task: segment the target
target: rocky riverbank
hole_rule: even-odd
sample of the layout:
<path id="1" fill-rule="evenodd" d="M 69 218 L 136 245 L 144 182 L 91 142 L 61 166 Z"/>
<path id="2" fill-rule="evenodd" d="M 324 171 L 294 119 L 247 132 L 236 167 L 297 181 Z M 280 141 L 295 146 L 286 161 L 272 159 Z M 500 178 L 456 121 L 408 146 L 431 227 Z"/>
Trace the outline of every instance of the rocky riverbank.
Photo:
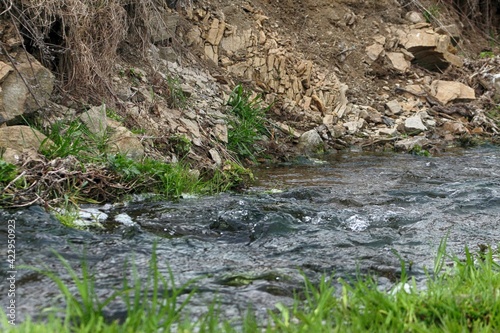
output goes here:
<path id="1" fill-rule="evenodd" d="M 497 103 L 500 86 L 498 82 L 500 59 L 484 37 L 460 23 L 459 16 L 447 8 L 436 9 L 419 2 L 384 1 L 373 4 L 362 1 L 309 1 L 305 4 L 264 1 L 178 1 L 166 4 L 153 1 L 141 2 L 114 0 L 102 8 L 70 1 L 65 6 L 50 3 L 37 5 L 14 1 L 0 20 L 2 51 L 0 55 L 0 143 L 2 159 L 25 170 L 40 158 L 39 151 L 56 149 L 57 144 L 46 138 L 56 124 L 82 123 L 103 154 L 121 154 L 135 160 L 153 158 L 168 164 L 182 160 L 191 170 L 234 170 L 239 159 L 243 164 L 288 159 L 298 155 L 310 155 L 333 150 L 397 150 L 419 153 L 435 153 L 457 145 L 470 145 L 481 142 L 498 142 L 500 114 Z M 227 103 L 232 90 L 240 85 L 261 98 L 263 107 L 268 105 L 265 124 L 267 131 L 255 144 L 255 156 L 241 156 L 227 148 L 232 134 L 240 129 Z M 67 137 L 71 132 L 64 128 L 60 136 Z M 83 179 L 93 178 L 88 173 Z"/>

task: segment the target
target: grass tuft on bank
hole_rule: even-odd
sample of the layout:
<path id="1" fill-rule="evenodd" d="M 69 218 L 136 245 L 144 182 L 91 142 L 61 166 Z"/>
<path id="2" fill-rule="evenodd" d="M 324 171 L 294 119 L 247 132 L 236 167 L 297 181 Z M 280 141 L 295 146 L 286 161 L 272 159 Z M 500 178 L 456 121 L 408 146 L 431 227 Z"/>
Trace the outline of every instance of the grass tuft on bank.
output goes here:
<path id="1" fill-rule="evenodd" d="M 112 152 L 108 147 L 109 133 L 94 133 L 79 119 L 59 121 L 45 128 L 40 128 L 48 138 L 42 144 L 41 154 L 35 158 L 31 156 L 21 162 L 22 166 L 15 166 L 0 159 L 0 190 L 3 190 L 0 199 L 0 207 L 20 207 L 32 204 L 37 204 L 50 208 L 66 208 L 69 212 L 82 203 L 93 203 L 119 201 L 132 194 L 153 194 L 159 199 L 174 200 L 179 198 L 184 194 L 214 194 L 236 188 L 251 178 L 251 172 L 235 162 L 227 161 L 220 167 L 211 169 L 207 168 L 197 169 L 197 165 L 192 165 L 187 156 L 190 149 L 190 141 L 182 137 L 171 137 L 172 145 L 176 146 L 176 153 L 181 159 L 176 162 L 168 162 L 148 157 L 133 159 L 123 154 Z"/>
<path id="2" fill-rule="evenodd" d="M 146 279 L 140 279 L 135 267 L 125 267 L 123 285 L 104 300 L 96 296 L 94 272 L 83 262 L 78 273 L 59 255 L 60 260 L 72 279 L 71 286 L 49 269 L 35 269 L 52 279 L 58 287 L 66 303 L 66 308 L 49 314 L 45 322 L 26 321 L 13 326 L 9 324 L 9 318 L 3 310 L 0 314 L 0 324 L 3 332 L 196 332 L 466 332 L 495 332 L 500 330 L 500 266 L 495 260 L 496 254 L 490 249 L 474 255 L 466 248 L 464 258 L 448 256 L 442 251 L 445 247 L 443 242 L 434 267 L 438 274 L 429 273 L 426 289 L 418 289 L 414 281 L 402 274 L 401 281 L 390 291 L 380 290 L 375 277 L 359 277 L 354 281 L 340 281 L 340 290 L 336 290 L 330 278 L 324 276 L 317 284 L 305 278 L 304 286 L 290 308 L 280 303 L 268 312 L 269 316 L 267 322 L 259 322 L 250 310 L 244 317 L 230 320 L 221 317 L 216 301 L 208 306 L 206 312 L 195 319 L 191 317 L 188 310 L 191 298 L 196 297 L 195 280 L 178 287 L 170 270 L 165 277 L 160 271 L 154 247 Z M 119 299 L 127 305 L 127 315 L 119 320 L 111 320 L 105 316 L 105 307 Z"/>

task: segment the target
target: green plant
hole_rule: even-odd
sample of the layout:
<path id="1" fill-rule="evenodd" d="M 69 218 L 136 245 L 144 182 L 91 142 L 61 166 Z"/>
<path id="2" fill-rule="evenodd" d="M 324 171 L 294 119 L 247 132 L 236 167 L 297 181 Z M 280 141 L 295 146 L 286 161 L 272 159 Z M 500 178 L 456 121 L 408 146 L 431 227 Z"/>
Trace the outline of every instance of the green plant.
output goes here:
<path id="1" fill-rule="evenodd" d="M 424 18 L 425 18 L 427 23 L 431 23 L 437 19 L 438 17 L 439 19 L 440 8 L 437 4 L 433 4 L 427 8 L 424 8 L 423 13 Z"/>
<path id="2" fill-rule="evenodd" d="M 424 149 L 419 145 L 415 145 L 409 152 L 414 155 L 421 156 L 430 157 L 431 155 L 431 154 L 428 150 Z"/>
<path id="3" fill-rule="evenodd" d="M 185 94 L 181 86 L 178 78 L 170 77 L 172 76 L 167 76 L 166 80 L 167 86 L 167 97 L 166 95 L 168 106 L 179 109 L 186 107 L 187 103 L 187 99 Z"/>
<path id="4" fill-rule="evenodd" d="M 494 108 L 493 108 L 486 112 L 486 114 L 489 118 L 493 120 L 497 126 L 500 126 L 500 105 L 498 105 Z"/>
<path id="5" fill-rule="evenodd" d="M 231 107 L 230 113 L 234 116 L 229 120 L 228 141 L 228 148 L 233 151 L 241 158 L 247 158 L 255 160 L 255 154 L 259 152 L 256 143 L 263 135 L 269 135 L 269 132 L 265 125 L 265 114 L 270 109 L 261 107 L 262 101 L 261 96 L 251 97 L 251 93 L 245 90 L 242 85 L 237 85 L 230 94 L 227 104 Z"/>
<path id="6" fill-rule="evenodd" d="M 202 191 L 204 186 L 195 174 L 193 174 L 187 166 L 181 163 L 177 163 L 169 164 L 164 162 L 151 159 L 145 159 L 142 161 L 136 161 L 128 158 L 122 155 L 117 155 L 108 157 L 108 163 L 111 169 L 122 177 L 123 182 L 134 184 L 134 191 L 139 192 L 143 191 L 150 192 L 154 192 L 168 198 L 178 198 L 184 193 L 194 193 Z"/>
<path id="7" fill-rule="evenodd" d="M 63 158 L 71 155 L 77 157 L 82 161 L 88 159 L 97 159 L 99 155 L 105 153 L 107 146 L 107 135 L 96 134 L 91 132 L 85 124 L 79 120 L 75 119 L 68 122 L 58 121 L 52 124 L 48 130 L 46 130 L 47 139 L 42 142 L 42 147 L 41 151 L 47 158 L 52 159 L 59 157 Z M 54 144 L 49 147 L 44 145 L 49 138 Z"/>
<path id="8" fill-rule="evenodd" d="M 119 122 L 123 122 L 123 117 L 118 114 L 115 110 L 108 108 L 106 108 L 106 116 L 109 118 Z"/>
<path id="9" fill-rule="evenodd" d="M 404 288 L 393 288 L 389 292 L 379 286 L 375 277 L 358 275 L 353 281 L 324 275 L 316 283 L 304 276 L 304 284 L 300 291 L 295 293 L 295 299 L 292 305 L 277 304 L 275 310 L 269 310 L 268 320 L 257 321 L 254 312 L 249 309 L 243 319 L 240 328 L 235 328 L 232 322 L 223 318 L 215 300 L 207 306 L 206 312 L 193 320 L 186 311 L 196 291 L 192 280 L 180 286 L 176 284 L 171 269 L 165 277 L 161 272 L 154 244 L 145 279 L 141 278 L 136 267 L 125 264 L 122 283 L 111 295 L 103 298 L 97 295 L 94 272 L 83 260 L 77 272 L 61 255 L 56 254 L 70 279 L 65 282 L 52 267 L 35 268 L 27 267 L 49 277 L 57 286 L 66 303 L 66 310 L 53 308 L 42 311 L 49 316 L 44 320 L 36 323 L 29 319 L 14 326 L 9 325 L 7 315 L 0 309 L 0 327 L 3 332 L 99 332 L 103 333 L 134 332 L 268 332 L 445 332 L 495 332 L 500 330 L 500 266 L 497 261 L 498 252 L 486 246 L 476 256 L 466 247 L 464 257 L 460 258 L 446 253 L 446 237 L 440 243 L 433 271 L 427 275 L 427 285 L 423 288 L 417 288 L 415 280 L 402 272 L 399 284 Z M 103 309 L 117 300 L 125 302 L 127 313 L 122 322 L 111 321 L 106 318 Z M 405 266 L 401 258 L 403 271 Z"/>
<path id="10" fill-rule="evenodd" d="M 185 157 L 190 151 L 192 143 L 191 142 L 188 137 L 187 137 L 183 135 L 174 135 L 169 138 L 169 141 L 172 146 L 174 152 L 181 158 Z"/>
<path id="11" fill-rule="evenodd" d="M 0 160 L 0 184 L 4 184 L 7 185 L 17 177 L 18 173 L 16 166 L 1 159 Z"/>
<path id="12" fill-rule="evenodd" d="M 495 54 L 491 51 L 482 51 L 481 53 L 480 51 L 479 57 L 482 59 L 487 58 L 491 58 L 495 57 Z"/>

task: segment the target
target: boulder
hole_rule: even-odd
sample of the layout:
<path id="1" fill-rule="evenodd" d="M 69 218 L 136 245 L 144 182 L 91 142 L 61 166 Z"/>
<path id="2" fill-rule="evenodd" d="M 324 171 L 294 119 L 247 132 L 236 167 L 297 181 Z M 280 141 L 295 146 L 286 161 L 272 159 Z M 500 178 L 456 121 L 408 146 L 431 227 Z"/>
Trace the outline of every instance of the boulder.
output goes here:
<path id="1" fill-rule="evenodd" d="M 323 153 L 325 149 L 324 143 L 321 137 L 317 131 L 313 129 L 303 133 L 299 139 L 298 147 L 300 151 L 306 155 L 314 154 Z"/>
<path id="2" fill-rule="evenodd" d="M 466 100 L 469 101 L 475 99 L 475 94 L 474 89 L 462 83 L 453 81 L 436 80 L 431 83 L 431 95 L 445 105 L 451 101 L 455 101 L 459 100 L 462 101 Z"/>
<path id="3" fill-rule="evenodd" d="M 20 52 L 16 59 L 16 66 L 15 70 L 5 66 L 2 68 L 4 79 L 0 86 L 0 124 L 13 120 L 22 115 L 31 113 L 45 106 L 53 90 L 54 84 L 54 75 L 34 58 L 30 54 L 28 57 L 26 52 Z M 4 74 L 7 70 L 8 75 Z"/>
<path id="4" fill-rule="evenodd" d="M 347 128 L 348 133 L 350 134 L 354 134 L 358 132 L 364 127 L 366 123 L 364 119 L 360 118 L 360 119 L 353 121 L 346 122 L 344 123 L 344 127 Z"/>
<path id="5" fill-rule="evenodd" d="M 395 149 L 405 151 L 410 151 L 416 146 L 424 147 L 425 145 L 429 144 L 429 140 L 426 138 L 422 136 L 414 136 L 416 137 L 407 138 L 396 142 L 395 145 Z"/>
<path id="6" fill-rule="evenodd" d="M 111 131 L 110 137 L 107 142 L 108 150 L 109 153 L 122 154 L 130 158 L 135 159 L 139 159 L 143 157 L 145 152 L 143 146 L 141 142 L 136 135 L 116 121 L 108 120 L 107 125 Z"/>
<path id="7" fill-rule="evenodd" d="M 10 163 L 17 163 L 20 155 L 24 153 L 31 154 L 40 150 L 42 143 L 44 148 L 49 148 L 54 143 L 43 134 L 37 130 L 28 126 L 17 125 L 15 126 L 11 126 L 0 128 L 0 148 L 3 148 L 6 152 L 2 158 Z"/>
<path id="8" fill-rule="evenodd" d="M 468 133 L 468 131 L 464 124 L 458 121 L 447 121 L 449 122 L 445 122 L 442 126 L 442 129 L 446 132 L 453 134 L 463 134 Z"/>
<path id="9" fill-rule="evenodd" d="M 405 19 L 414 24 L 421 23 L 426 21 L 423 15 L 419 12 L 414 11 L 410 11 L 405 14 Z"/>
<path id="10" fill-rule="evenodd" d="M 155 10 L 157 11 L 152 11 L 149 22 L 151 34 L 151 41 L 155 44 L 161 44 L 165 45 L 171 43 L 171 41 L 175 36 L 175 32 L 179 21 L 179 17 L 176 13 L 172 13 L 166 12 L 159 10 Z"/>
<path id="11" fill-rule="evenodd" d="M 411 52 L 415 58 L 413 61 L 424 68 L 431 70 L 445 70 L 450 64 L 457 67 L 461 67 L 463 63 L 462 59 L 448 51 L 453 48 L 451 41 L 451 37 L 448 35 L 442 35 L 437 33 L 431 29 L 412 29 L 406 36 L 402 36 L 401 43 L 407 51 Z"/>

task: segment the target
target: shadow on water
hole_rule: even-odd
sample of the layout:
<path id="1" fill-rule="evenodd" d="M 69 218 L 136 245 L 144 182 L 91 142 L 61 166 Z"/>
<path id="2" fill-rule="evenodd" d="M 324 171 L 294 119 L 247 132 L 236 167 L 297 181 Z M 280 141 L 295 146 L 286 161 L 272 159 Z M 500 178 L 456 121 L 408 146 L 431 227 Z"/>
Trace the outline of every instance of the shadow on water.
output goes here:
<path id="1" fill-rule="evenodd" d="M 194 314 L 203 312 L 217 295 L 220 301 L 222 313 L 230 317 L 241 316 L 251 302 L 258 315 L 273 307 L 277 302 L 290 303 L 293 291 L 302 286 L 302 272 L 314 280 L 323 274 L 345 277 L 355 276 L 358 272 L 378 275 L 381 288 L 389 289 L 400 274 L 400 262 L 394 251 L 413 267 L 409 273 L 420 283 L 425 279 L 425 267 L 432 268 L 440 240 L 448 233 L 448 250 L 459 254 L 467 246 L 474 251 L 481 244 L 497 245 L 500 239 L 500 152 L 498 147 L 487 147 L 430 158 L 399 154 L 338 154 L 322 161 L 305 160 L 295 164 L 264 167 L 254 170 L 259 182 L 246 193 L 184 199 L 177 202 L 133 202 L 126 205 L 93 206 L 108 216 L 104 223 L 106 230 L 85 231 L 68 229 L 38 207 L 15 211 L 0 210 L 0 220 L 16 219 L 17 252 L 16 265 L 45 265 L 70 280 L 52 250 L 56 250 L 77 269 L 84 256 L 95 275 L 98 296 L 109 296 L 131 272 L 124 267 L 127 262 L 136 265 L 139 276 L 145 277 L 153 245 L 156 241 L 159 267 L 166 275 L 170 267 L 179 285 L 194 278 L 199 289 L 189 310 Z M 36 316 L 43 308 L 61 304 L 55 284 L 40 274 L 26 270 L 18 272 L 18 314 Z M 125 311 L 118 303 L 109 309 L 111 317 L 120 317 Z M 7 263 L 0 262 L 0 276 L 8 271 Z M 7 227 L 2 223 L 0 234 L 6 239 Z M 5 285 L 1 285 L 0 297 L 6 297 Z"/>

